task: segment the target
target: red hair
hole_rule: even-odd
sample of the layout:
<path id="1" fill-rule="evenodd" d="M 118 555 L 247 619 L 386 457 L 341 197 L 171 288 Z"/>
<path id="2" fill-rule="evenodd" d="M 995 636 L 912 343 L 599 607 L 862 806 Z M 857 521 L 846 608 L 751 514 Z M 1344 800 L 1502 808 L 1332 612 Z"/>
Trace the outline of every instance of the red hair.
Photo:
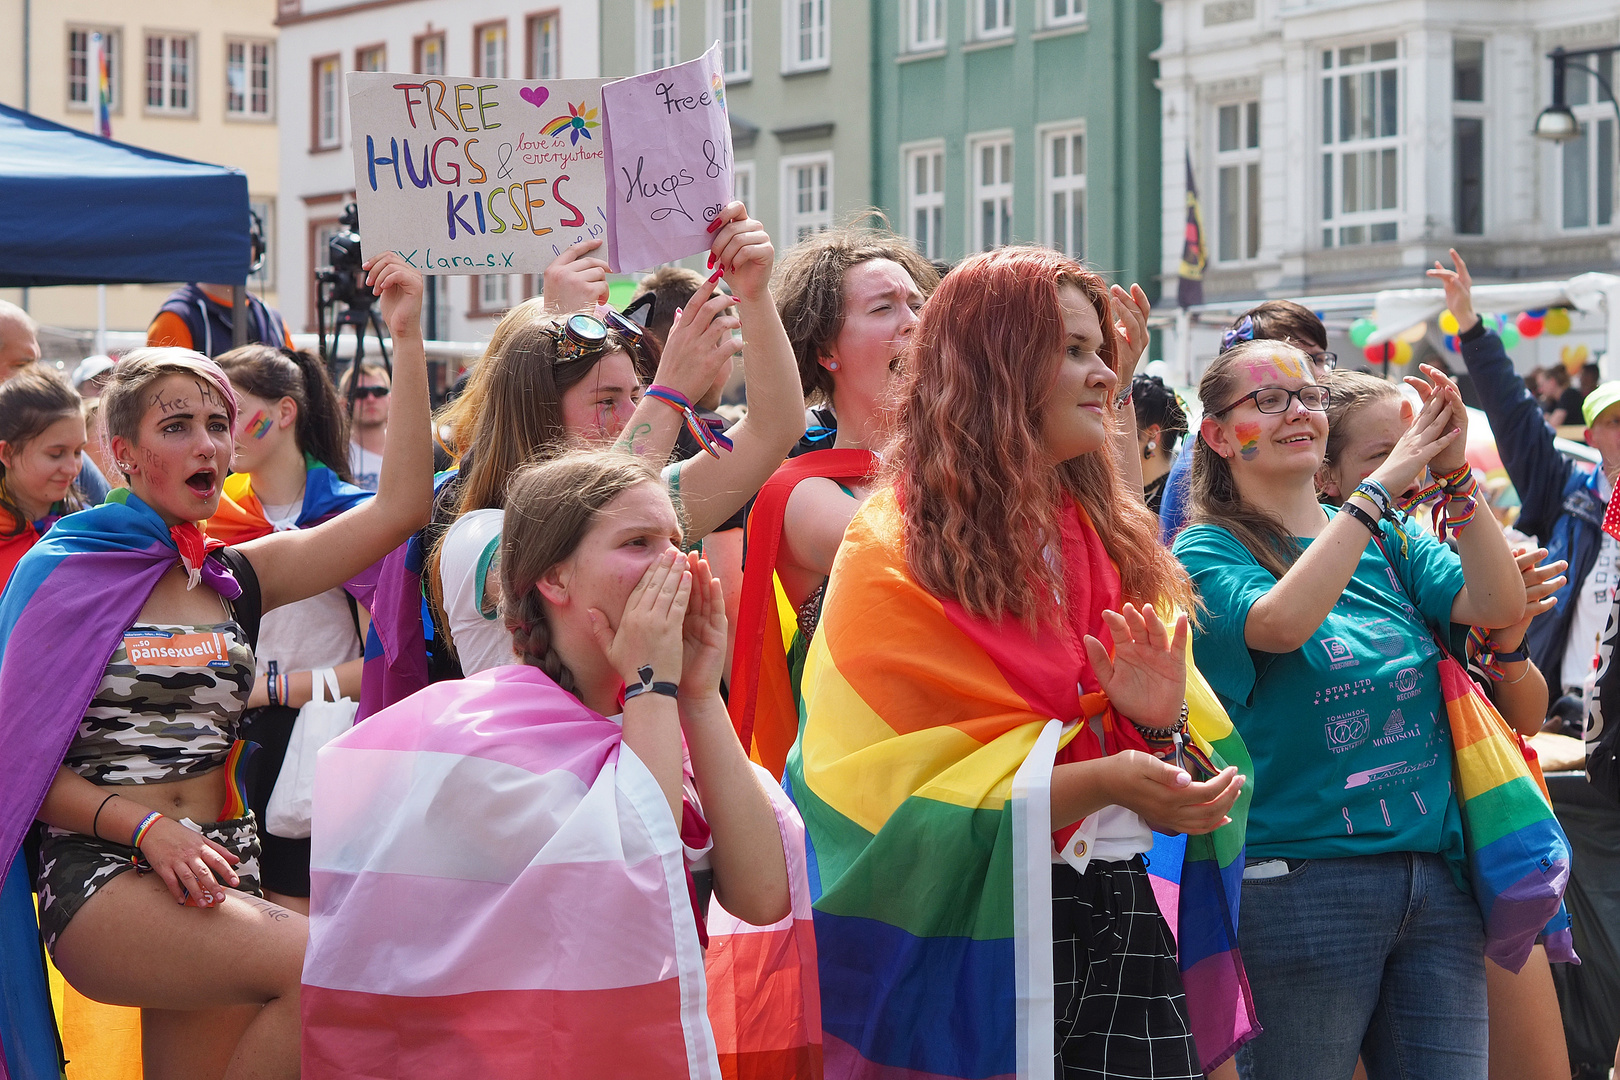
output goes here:
<path id="1" fill-rule="evenodd" d="M 1010 247 L 970 257 L 950 272 L 925 306 L 906 357 L 896 438 L 889 452 L 890 471 L 903 497 L 908 564 L 920 583 L 934 594 L 954 598 L 974 614 L 994 620 L 1010 614 L 1030 625 L 1055 617 L 1063 595 L 1062 573 L 1042 553 L 1047 540 L 1060 534 L 1058 511 L 1065 493 L 1079 501 L 1120 571 L 1125 597 L 1135 602 L 1192 602 L 1187 576 L 1159 540 L 1157 520 L 1120 474 L 1109 445 L 1053 467 L 1043 445 L 1040 414 L 1053 387 L 1066 340 L 1059 291 L 1065 286 L 1077 287 L 1093 306 L 1104 330 L 1101 358 L 1117 373 L 1118 363 L 1107 285 L 1101 277 L 1069 258 L 1043 247 Z"/>

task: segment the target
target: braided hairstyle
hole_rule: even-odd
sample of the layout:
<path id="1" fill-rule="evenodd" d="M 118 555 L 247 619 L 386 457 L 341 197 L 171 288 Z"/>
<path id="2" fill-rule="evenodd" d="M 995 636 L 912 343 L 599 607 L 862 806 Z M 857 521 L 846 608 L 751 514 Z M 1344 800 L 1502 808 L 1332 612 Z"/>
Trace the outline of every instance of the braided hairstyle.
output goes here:
<path id="1" fill-rule="evenodd" d="M 512 634 L 515 651 L 522 662 L 539 668 L 565 691 L 578 693 L 573 677 L 555 648 L 544 603 L 536 584 L 548 571 L 572 555 L 603 509 L 620 494 L 644 483 L 660 483 L 657 472 L 641 459 L 613 450 L 579 450 L 520 468 L 511 477 L 506 492 L 500 555 L 501 611 L 505 626 Z"/>
<path id="2" fill-rule="evenodd" d="M 313 354 L 256 342 L 223 353 L 217 361 L 235 387 L 272 403 L 290 397 L 297 406 L 296 435 L 299 449 L 331 469 L 340 479 L 350 483 L 348 412 L 323 363 Z"/>

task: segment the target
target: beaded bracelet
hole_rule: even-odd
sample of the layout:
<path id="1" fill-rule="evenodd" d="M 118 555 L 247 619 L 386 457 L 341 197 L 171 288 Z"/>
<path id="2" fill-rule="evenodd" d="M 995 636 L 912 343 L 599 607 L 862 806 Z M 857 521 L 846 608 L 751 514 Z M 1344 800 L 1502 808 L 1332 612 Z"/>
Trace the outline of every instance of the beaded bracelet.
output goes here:
<path id="1" fill-rule="evenodd" d="M 1189 708 L 1188 704 L 1184 698 L 1178 719 L 1172 726 L 1164 728 L 1152 728 L 1132 720 L 1132 722 L 1144 736 L 1166 740 L 1186 730 L 1189 718 Z"/>

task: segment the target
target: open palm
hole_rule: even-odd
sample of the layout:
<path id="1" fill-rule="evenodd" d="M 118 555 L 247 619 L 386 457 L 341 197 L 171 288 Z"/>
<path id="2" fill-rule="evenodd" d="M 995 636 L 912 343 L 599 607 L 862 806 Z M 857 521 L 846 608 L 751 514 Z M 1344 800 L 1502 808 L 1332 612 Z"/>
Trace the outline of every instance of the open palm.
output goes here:
<path id="1" fill-rule="evenodd" d="M 1088 635 L 1083 642 L 1098 681 L 1114 708 L 1132 721 L 1149 728 L 1169 728 L 1178 721 L 1185 697 L 1188 624 L 1185 614 L 1178 615 L 1172 632 L 1149 604 L 1139 609 L 1126 603 L 1123 612 L 1103 611 L 1103 618 L 1113 636 L 1115 648 L 1111 658 L 1101 641 Z"/>

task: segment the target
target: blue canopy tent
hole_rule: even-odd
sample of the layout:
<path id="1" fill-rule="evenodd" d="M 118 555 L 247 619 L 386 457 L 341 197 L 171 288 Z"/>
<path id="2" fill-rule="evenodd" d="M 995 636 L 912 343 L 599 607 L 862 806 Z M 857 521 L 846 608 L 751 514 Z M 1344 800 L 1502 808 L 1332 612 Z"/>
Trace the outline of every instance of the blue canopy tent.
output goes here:
<path id="1" fill-rule="evenodd" d="M 111 141 L 0 105 L 0 287 L 205 281 L 229 284 L 245 283 L 249 265 L 248 178 L 238 170 L 195 162 Z"/>

